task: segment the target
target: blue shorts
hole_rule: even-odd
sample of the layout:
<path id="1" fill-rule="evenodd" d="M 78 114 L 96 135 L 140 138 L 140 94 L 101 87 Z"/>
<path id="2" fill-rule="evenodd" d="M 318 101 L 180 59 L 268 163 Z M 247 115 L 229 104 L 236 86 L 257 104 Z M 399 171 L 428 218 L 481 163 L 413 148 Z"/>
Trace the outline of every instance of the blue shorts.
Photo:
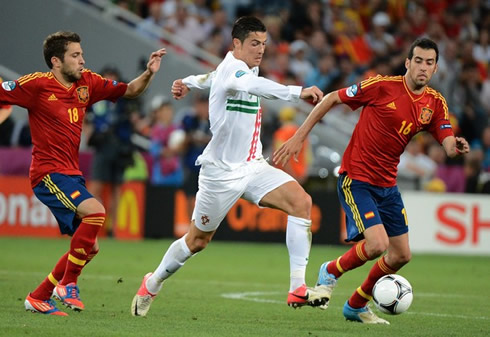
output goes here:
<path id="1" fill-rule="evenodd" d="M 339 198 L 346 215 L 347 241 L 358 241 L 364 238 L 363 232 L 370 227 L 379 224 L 383 224 L 388 236 L 391 237 L 401 235 L 408 232 L 408 223 L 406 213 L 402 199 L 397 187 L 378 187 L 362 181 L 354 180 L 349 177 L 344 173 L 339 176 L 337 187 Z"/>
<path id="2" fill-rule="evenodd" d="M 53 173 L 45 176 L 40 183 L 33 188 L 34 193 L 39 200 L 48 207 L 55 217 L 58 223 L 61 233 L 72 235 L 81 223 L 81 219 L 76 217 L 77 208 L 80 203 L 85 200 L 93 197 L 87 190 L 85 184 L 85 179 L 81 176 L 71 176 L 57 173 Z"/>

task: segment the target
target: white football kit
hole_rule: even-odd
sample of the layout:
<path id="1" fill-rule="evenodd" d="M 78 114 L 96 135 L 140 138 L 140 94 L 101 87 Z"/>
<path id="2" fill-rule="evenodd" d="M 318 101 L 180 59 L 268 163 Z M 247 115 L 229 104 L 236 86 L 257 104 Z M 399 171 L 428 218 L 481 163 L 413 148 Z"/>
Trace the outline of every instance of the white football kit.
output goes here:
<path id="1" fill-rule="evenodd" d="M 213 231 L 217 228 L 230 209 L 240 197 L 258 204 L 266 194 L 287 182 L 294 180 L 290 175 L 268 164 L 262 155 L 262 145 L 260 140 L 261 122 L 260 97 L 290 101 L 299 101 L 302 86 L 285 86 L 258 76 L 258 67 L 250 69 L 245 62 L 235 58 L 229 51 L 225 58 L 212 73 L 206 75 L 188 76 L 182 80 L 189 88 L 210 89 L 209 104 L 209 115 L 212 138 L 202 154 L 195 163 L 201 166 L 199 177 L 199 188 L 192 218 L 199 229 L 203 231 Z"/>

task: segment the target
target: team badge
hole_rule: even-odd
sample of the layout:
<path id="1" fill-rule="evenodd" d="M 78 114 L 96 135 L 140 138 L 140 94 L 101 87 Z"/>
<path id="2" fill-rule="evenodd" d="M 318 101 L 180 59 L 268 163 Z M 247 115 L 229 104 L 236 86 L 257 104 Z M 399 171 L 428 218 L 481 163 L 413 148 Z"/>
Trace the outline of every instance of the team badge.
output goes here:
<path id="1" fill-rule="evenodd" d="M 429 108 L 425 107 L 423 107 L 418 119 L 422 124 L 429 124 L 429 123 L 431 120 L 433 114 L 433 110 Z"/>
<path id="2" fill-rule="evenodd" d="M 203 215 L 201 218 L 201 222 L 203 226 L 204 226 L 210 222 L 209 217 L 207 215 Z"/>
<path id="3" fill-rule="evenodd" d="M 86 86 L 80 86 L 82 87 L 78 87 L 77 90 L 78 99 L 80 103 L 87 103 L 89 100 L 89 94 L 88 87 Z"/>
<path id="4" fill-rule="evenodd" d="M 15 89 L 16 85 L 15 81 L 6 81 L 2 83 L 2 88 L 6 91 L 13 91 L 11 90 Z"/>

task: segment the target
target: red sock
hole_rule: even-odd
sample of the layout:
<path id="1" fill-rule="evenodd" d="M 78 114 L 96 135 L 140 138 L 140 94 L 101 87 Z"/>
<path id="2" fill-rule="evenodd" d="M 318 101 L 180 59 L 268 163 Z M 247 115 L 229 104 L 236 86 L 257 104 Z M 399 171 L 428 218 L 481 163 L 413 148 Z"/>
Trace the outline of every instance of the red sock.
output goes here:
<path id="1" fill-rule="evenodd" d="M 88 253 L 87 259 L 85 265 L 86 265 L 98 254 L 99 250 L 98 247 L 96 250 L 95 246 L 94 246 L 89 254 Z"/>
<path id="2" fill-rule="evenodd" d="M 353 308 L 361 308 L 365 306 L 368 301 L 372 299 L 372 290 L 377 280 L 383 276 L 389 274 L 394 274 L 397 270 L 393 269 L 393 268 L 386 264 L 384 255 L 374 264 L 369 273 L 367 277 L 362 284 L 352 295 L 349 300 L 349 305 Z"/>
<path id="3" fill-rule="evenodd" d="M 35 290 L 31 293 L 31 297 L 41 300 L 47 300 L 51 297 L 53 289 L 56 285 L 63 277 L 65 270 L 68 256 L 68 252 L 61 257 L 57 263 L 52 271 Z"/>
<path id="4" fill-rule="evenodd" d="M 66 285 L 70 283 L 76 283 L 81 272 L 87 261 L 89 253 L 91 252 L 96 241 L 97 234 L 104 222 L 105 218 L 105 213 L 95 213 L 97 214 L 92 214 L 83 218 L 81 223 L 75 232 L 71 240 L 70 249 L 63 278 L 59 283 L 62 285 Z"/>
<path id="5" fill-rule="evenodd" d="M 328 273 L 335 275 L 336 278 L 338 278 L 344 273 L 349 270 L 351 270 L 363 265 L 369 258 L 365 250 L 365 240 L 354 245 L 343 255 L 337 259 L 331 262 L 327 265 L 327 269 Z"/>

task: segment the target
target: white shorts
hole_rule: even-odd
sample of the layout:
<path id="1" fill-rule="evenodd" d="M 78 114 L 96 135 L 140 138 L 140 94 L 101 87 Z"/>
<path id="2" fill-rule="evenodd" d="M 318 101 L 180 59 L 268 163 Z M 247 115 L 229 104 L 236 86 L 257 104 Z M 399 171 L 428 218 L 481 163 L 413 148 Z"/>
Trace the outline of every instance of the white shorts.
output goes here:
<path id="1" fill-rule="evenodd" d="M 239 198 L 242 198 L 258 205 L 265 195 L 280 186 L 290 181 L 296 181 L 290 175 L 281 170 L 271 166 L 264 159 L 251 162 L 233 171 L 228 171 L 213 165 L 206 164 L 201 167 L 199 178 L 199 189 L 196 195 L 196 200 L 192 218 L 195 222 L 196 227 L 201 230 L 207 232 L 216 230 L 229 211 Z"/>

